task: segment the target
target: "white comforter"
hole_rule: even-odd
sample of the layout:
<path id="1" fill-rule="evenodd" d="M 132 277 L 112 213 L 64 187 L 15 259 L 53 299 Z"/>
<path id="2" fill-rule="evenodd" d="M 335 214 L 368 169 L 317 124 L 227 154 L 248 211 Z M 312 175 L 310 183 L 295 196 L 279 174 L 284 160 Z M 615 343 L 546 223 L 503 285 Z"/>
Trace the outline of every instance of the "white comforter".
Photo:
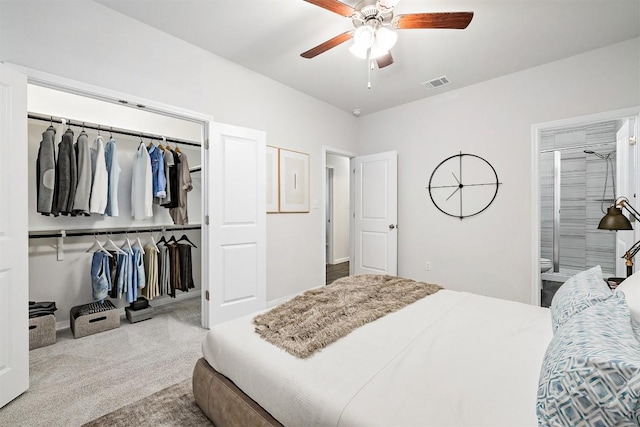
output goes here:
<path id="1" fill-rule="evenodd" d="M 537 425 L 535 410 L 538 378 L 545 350 L 552 336 L 550 317 L 548 309 L 466 293 L 443 290 L 361 327 L 306 359 L 298 359 L 264 340 L 255 333 L 251 316 L 218 325 L 208 332 L 203 343 L 204 357 L 214 369 L 228 377 L 242 390 L 286 426 L 500 426 L 513 427 Z"/>

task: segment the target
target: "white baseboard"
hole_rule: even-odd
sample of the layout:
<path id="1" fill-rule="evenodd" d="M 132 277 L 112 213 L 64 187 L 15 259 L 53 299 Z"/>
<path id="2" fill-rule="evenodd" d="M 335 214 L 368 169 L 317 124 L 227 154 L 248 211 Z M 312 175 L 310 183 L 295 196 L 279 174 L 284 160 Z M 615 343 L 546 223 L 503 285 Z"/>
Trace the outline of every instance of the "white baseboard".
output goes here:
<path id="1" fill-rule="evenodd" d="M 185 292 L 176 293 L 176 297 L 172 298 L 168 296 L 164 296 L 151 300 L 150 303 L 153 307 L 157 307 L 166 305 L 189 299 L 201 297 L 201 289 Z M 70 328 L 70 320 L 65 320 L 56 322 L 56 331 L 58 331 Z M 125 312 L 125 308 L 124 306 L 118 309 L 121 317 L 126 316 Z"/>
<path id="2" fill-rule="evenodd" d="M 350 260 L 350 258 L 348 257 L 342 257 L 344 258 L 335 259 L 332 264 L 338 264 L 346 262 Z"/>

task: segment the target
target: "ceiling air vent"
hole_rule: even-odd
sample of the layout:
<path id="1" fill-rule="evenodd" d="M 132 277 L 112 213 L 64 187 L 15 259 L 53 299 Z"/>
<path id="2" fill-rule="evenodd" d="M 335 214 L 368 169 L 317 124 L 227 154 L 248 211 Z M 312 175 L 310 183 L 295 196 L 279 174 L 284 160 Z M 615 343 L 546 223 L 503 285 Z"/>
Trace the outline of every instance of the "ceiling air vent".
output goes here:
<path id="1" fill-rule="evenodd" d="M 450 84 L 450 82 L 446 76 L 442 76 L 442 77 L 428 81 L 422 83 L 423 86 L 429 89 L 434 89 L 445 85 Z"/>

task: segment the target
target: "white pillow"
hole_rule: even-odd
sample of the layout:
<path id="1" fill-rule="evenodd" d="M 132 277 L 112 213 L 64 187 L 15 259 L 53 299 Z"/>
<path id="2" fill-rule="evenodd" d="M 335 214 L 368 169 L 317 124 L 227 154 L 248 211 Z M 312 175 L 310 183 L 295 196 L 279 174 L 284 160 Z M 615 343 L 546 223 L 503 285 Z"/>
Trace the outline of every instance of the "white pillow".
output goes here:
<path id="1" fill-rule="evenodd" d="M 640 325 L 640 271 L 631 275 L 618 285 L 615 291 L 618 292 L 623 292 L 631 313 L 631 315 L 635 322 Z"/>

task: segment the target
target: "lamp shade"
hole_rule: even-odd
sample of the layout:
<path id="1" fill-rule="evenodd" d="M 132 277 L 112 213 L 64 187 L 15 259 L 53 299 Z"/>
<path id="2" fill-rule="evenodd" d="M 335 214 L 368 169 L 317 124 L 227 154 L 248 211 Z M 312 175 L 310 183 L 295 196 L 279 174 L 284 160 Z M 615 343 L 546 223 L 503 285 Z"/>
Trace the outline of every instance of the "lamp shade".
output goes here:
<path id="1" fill-rule="evenodd" d="M 354 43 L 358 48 L 359 50 L 364 49 L 368 49 L 373 45 L 375 38 L 375 29 L 368 25 L 364 25 L 356 29 L 353 39 L 354 39 Z"/>
<path id="2" fill-rule="evenodd" d="M 397 40 L 397 33 L 385 27 L 377 28 L 375 35 L 376 40 L 379 45 L 381 50 L 385 51 L 389 51 L 395 44 Z"/>
<path id="3" fill-rule="evenodd" d="M 597 229 L 616 230 L 629 230 L 633 229 L 633 228 L 630 222 L 623 214 L 621 209 L 615 206 L 611 206 L 608 210 L 607 214 L 601 219 Z"/>

